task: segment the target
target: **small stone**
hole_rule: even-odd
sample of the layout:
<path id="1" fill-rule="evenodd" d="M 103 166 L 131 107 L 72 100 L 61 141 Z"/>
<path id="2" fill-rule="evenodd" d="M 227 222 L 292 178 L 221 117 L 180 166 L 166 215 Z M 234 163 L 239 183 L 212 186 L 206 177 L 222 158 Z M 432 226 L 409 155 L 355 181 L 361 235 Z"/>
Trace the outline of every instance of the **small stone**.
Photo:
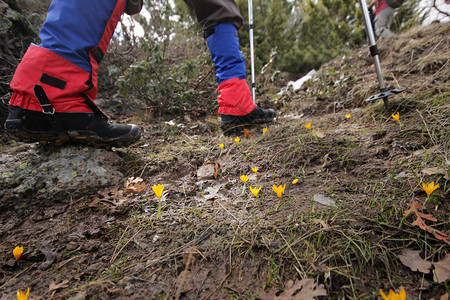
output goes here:
<path id="1" fill-rule="evenodd" d="M 321 194 L 317 194 L 313 196 L 313 200 L 323 205 L 334 207 L 336 207 L 336 204 L 334 200 L 328 197 Z"/>
<path id="2" fill-rule="evenodd" d="M 214 179 L 215 167 L 215 165 L 213 164 L 207 164 L 200 167 L 197 172 L 197 180 L 200 181 Z"/>

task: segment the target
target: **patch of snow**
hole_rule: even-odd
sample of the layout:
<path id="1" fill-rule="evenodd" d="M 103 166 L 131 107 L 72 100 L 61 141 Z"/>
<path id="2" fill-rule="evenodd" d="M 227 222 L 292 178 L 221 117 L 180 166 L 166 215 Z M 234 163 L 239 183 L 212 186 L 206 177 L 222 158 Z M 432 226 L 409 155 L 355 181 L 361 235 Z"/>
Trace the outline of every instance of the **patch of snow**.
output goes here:
<path id="1" fill-rule="evenodd" d="M 179 128 L 184 128 L 184 125 L 180 123 L 178 124 L 173 120 L 169 120 L 171 121 L 166 121 L 165 124 L 171 126 L 175 126 Z"/>
<path id="2" fill-rule="evenodd" d="M 422 25 L 428 25 L 432 23 L 433 21 L 448 22 L 450 21 L 450 18 L 447 14 L 450 14 L 450 4 L 448 1 L 444 0 L 422 0 L 419 5 L 418 9 L 422 11 L 423 9 L 422 14 L 428 12 L 427 18 L 423 21 Z M 433 8 L 433 4 L 441 11 L 445 13 L 447 13 L 445 14 L 439 12 L 439 11 Z"/>
<path id="3" fill-rule="evenodd" d="M 310 79 L 315 75 L 317 71 L 314 69 L 310 71 L 307 74 L 296 81 L 292 81 L 288 82 L 287 86 L 283 88 L 282 89 L 278 94 L 278 95 L 282 95 L 283 94 L 288 90 L 291 85 L 292 87 L 294 92 L 295 92 L 300 89 L 303 84 Z"/>

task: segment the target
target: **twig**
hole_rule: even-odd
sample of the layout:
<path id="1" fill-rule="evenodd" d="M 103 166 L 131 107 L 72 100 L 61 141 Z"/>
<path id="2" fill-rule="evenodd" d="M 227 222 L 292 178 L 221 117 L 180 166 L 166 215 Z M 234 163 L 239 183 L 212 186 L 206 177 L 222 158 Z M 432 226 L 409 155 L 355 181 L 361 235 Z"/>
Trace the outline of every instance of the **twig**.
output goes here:
<path id="1" fill-rule="evenodd" d="M 157 262 L 162 263 L 176 256 L 180 255 L 180 251 L 181 252 L 188 248 L 198 244 L 204 240 L 210 235 L 212 226 L 214 225 L 210 225 L 205 231 L 203 231 L 199 238 L 195 240 L 189 242 L 171 251 L 165 255 L 159 258 L 156 258 L 146 263 L 146 267 L 148 267 Z M 149 256 L 150 255 L 146 255 L 144 258 Z"/>
<path id="2" fill-rule="evenodd" d="M 204 296 L 203 300 L 209 299 L 223 284 L 227 278 L 231 275 L 232 271 L 232 248 L 231 248 L 235 240 L 236 236 L 235 234 L 233 237 L 233 239 L 230 244 L 229 251 L 229 261 L 230 269 L 228 273 L 221 282 L 218 286 L 205 297 Z"/>
<path id="3" fill-rule="evenodd" d="M 204 298 L 203 298 L 204 300 L 208 299 L 222 286 L 225 281 L 231 274 L 231 268 L 230 271 L 224 278 L 218 286 Z"/>
<path id="4" fill-rule="evenodd" d="M 208 78 L 210 74 L 211 74 L 214 69 L 214 67 L 211 67 L 211 68 L 207 74 L 201 79 L 193 89 L 196 90 L 197 90 L 198 87 L 204 82 L 206 78 Z"/>
<path id="5" fill-rule="evenodd" d="M 113 286 L 117 285 L 111 281 L 106 279 L 101 279 L 103 280 L 98 280 L 90 282 L 89 282 L 74 289 L 68 290 L 67 291 L 65 290 L 60 294 L 58 296 L 59 299 L 63 299 L 67 297 L 69 294 L 73 294 L 79 291 L 84 290 L 88 290 L 88 288 L 97 285 L 101 285 L 106 283 L 112 286 Z"/>
<path id="6" fill-rule="evenodd" d="M 180 299 L 181 294 L 183 285 L 185 281 L 187 272 L 191 262 L 193 256 L 192 252 L 190 252 L 188 258 L 184 272 L 178 289 L 177 291 L 176 300 Z"/>
<path id="7" fill-rule="evenodd" d="M 432 50 L 433 51 L 429 51 L 431 52 L 429 53 L 423 58 L 421 59 L 423 60 L 427 58 L 432 54 L 433 54 L 436 49 L 444 40 L 445 39 L 441 39 Z"/>
<path id="8" fill-rule="evenodd" d="M 22 271 L 17 274 L 13 277 L 8 280 L 1 286 L 0 285 L 0 289 L 4 288 L 10 281 L 18 277 L 25 272 L 37 264 L 35 263 L 34 263 Z"/>
<path id="9" fill-rule="evenodd" d="M 436 75 L 437 75 L 442 71 L 440 70 L 444 70 L 444 66 L 445 68 L 446 66 L 450 60 L 447 60 L 445 64 L 438 70 L 436 71 L 429 82 L 428 82 L 424 85 L 428 85 L 430 84 L 437 78 Z"/>
<path id="10" fill-rule="evenodd" d="M 138 234 L 142 231 L 143 228 L 142 228 L 138 230 L 139 231 L 135 233 L 123 246 L 117 253 L 116 255 L 111 258 L 110 264 L 112 264 L 114 261 L 122 251 L 136 236 Z M 117 250 L 117 247 L 116 248 Z"/>
<path id="11" fill-rule="evenodd" d="M 218 201 L 216 202 L 229 214 L 237 221 L 240 223 L 239 219 L 236 218 L 238 217 L 236 217 L 228 210 Z"/>
<path id="12" fill-rule="evenodd" d="M 421 118 L 428 133 L 430 137 L 430 138 L 435 146 L 437 146 L 436 142 L 433 137 L 430 131 L 426 122 L 425 121 L 425 120 L 419 110 L 416 109 L 416 110 Z"/>
<path id="13" fill-rule="evenodd" d="M 433 4 L 432 7 L 438 11 L 438 12 L 447 16 L 448 17 L 450 17 L 450 13 L 449 15 L 448 13 L 443 11 L 438 8 L 437 9 L 436 0 L 433 0 Z"/>
<path id="14" fill-rule="evenodd" d="M 56 270 L 58 270 L 74 259 L 77 258 L 87 255 L 89 253 L 85 253 L 83 254 L 74 256 L 61 263 L 61 264 L 56 267 Z M 80 249 L 79 247 L 78 249 Z"/>
<path id="15" fill-rule="evenodd" d="M 305 277 L 304 275 L 306 274 L 298 258 L 293 250 L 287 241 L 284 237 L 279 229 L 277 229 L 278 232 L 284 241 L 285 241 L 286 245 L 294 257 L 298 264 L 301 270 L 301 272 L 296 268 L 295 268 L 299 274 L 299 276 L 303 279 L 305 279 Z"/>
<path id="16" fill-rule="evenodd" d="M 393 78 L 396 83 L 397 87 L 400 87 L 399 83 L 397 79 L 393 73 L 391 71 L 391 74 Z"/>
<path id="17" fill-rule="evenodd" d="M 290 246 L 291 247 L 297 244 L 311 236 L 322 231 L 326 231 L 337 228 L 337 226 L 335 227 L 331 227 L 327 229 L 322 228 L 320 229 L 305 235 L 293 242 Z M 286 250 L 285 252 L 282 254 L 285 254 Z"/>
<path id="18" fill-rule="evenodd" d="M 119 98 L 122 103 L 135 109 L 142 110 L 151 110 L 159 107 L 155 105 L 151 106 L 139 106 L 135 105 L 131 102 L 129 100 L 125 101 L 124 99 L 120 98 Z"/>
<path id="19" fill-rule="evenodd" d="M 117 250 L 119 246 L 120 242 L 128 230 L 129 229 L 129 225 L 124 231 L 118 241 L 114 251 L 110 260 L 110 263 L 112 263 L 113 259 L 115 256 Z"/>

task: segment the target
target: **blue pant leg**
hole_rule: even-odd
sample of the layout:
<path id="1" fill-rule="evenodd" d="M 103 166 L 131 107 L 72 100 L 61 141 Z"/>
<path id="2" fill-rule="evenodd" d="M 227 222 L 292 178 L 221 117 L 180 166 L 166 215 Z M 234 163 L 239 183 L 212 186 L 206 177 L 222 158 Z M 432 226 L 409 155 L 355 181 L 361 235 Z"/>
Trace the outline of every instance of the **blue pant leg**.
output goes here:
<path id="1" fill-rule="evenodd" d="M 46 20 L 41 29 L 39 36 L 42 42 L 40 46 L 54 52 L 89 72 L 91 72 L 91 67 L 89 55 L 89 51 L 99 45 L 108 26 L 114 25 L 114 29 L 118 22 L 110 22 L 111 18 L 123 13 L 124 6 L 119 13 L 116 7 L 126 0 L 111 1 L 113 0 L 53 0 L 49 8 Z"/>
<path id="2" fill-rule="evenodd" d="M 217 82 L 219 84 L 229 79 L 233 78 L 246 79 L 246 70 L 245 61 L 239 47 L 239 41 L 236 27 L 230 23 L 221 23 L 209 29 L 215 31 L 207 39 L 208 47 L 213 61 L 215 65 Z"/>

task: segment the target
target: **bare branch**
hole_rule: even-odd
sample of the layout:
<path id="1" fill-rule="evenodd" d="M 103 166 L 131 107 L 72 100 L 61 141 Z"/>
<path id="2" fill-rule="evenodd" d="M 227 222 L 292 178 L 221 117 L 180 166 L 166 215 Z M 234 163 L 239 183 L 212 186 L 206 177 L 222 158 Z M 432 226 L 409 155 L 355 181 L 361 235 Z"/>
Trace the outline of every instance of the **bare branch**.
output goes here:
<path id="1" fill-rule="evenodd" d="M 433 0 L 433 4 L 432 7 L 438 11 L 438 12 L 447 16 L 448 17 L 450 17 L 450 14 L 444 11 L 443 11 L 437 7 L 436 2 L 436 0 Z M 445 3 L 449 4 L 449 1 L 447 0 L 445 0 Z"/>

